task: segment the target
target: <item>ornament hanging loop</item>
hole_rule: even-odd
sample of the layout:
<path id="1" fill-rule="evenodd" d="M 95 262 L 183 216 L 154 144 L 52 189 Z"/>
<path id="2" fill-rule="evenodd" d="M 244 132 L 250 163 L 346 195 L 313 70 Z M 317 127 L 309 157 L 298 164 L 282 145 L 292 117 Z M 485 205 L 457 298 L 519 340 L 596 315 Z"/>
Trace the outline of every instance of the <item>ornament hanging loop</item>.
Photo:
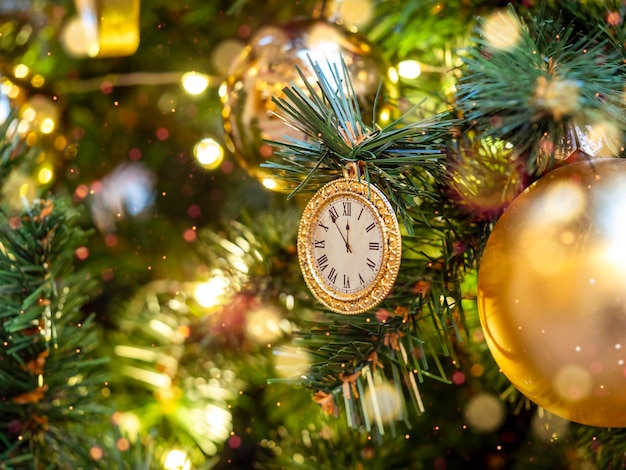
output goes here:
<path id="1" fill-rule="evenodd" d="M 351 178 L 360 180 L 365 173 L 366 162 L 362 160 L 352 161 L 347 163 L 344 168 L 342 172 L 344 178 Z"/>

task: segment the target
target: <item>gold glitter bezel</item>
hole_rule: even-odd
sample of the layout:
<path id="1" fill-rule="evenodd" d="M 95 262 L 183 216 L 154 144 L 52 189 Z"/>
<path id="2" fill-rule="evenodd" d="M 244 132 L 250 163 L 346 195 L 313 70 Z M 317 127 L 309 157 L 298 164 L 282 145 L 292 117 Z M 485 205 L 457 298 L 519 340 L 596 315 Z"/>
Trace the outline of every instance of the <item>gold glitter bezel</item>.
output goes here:
<path id="1" fill-rule="evenodd" d="M 394 210 L 385 195 L 373 185 L 353 178 L 341 178 L 327 184 L 316 192 L 305 207 L 299 226 L 297 242 L 298 259 L 305 282 L 315 298 L 330 310 L 341 314 L 356 314 L 364 312 L 378 305 L 389 293 L 395 283 L 400 268 L 402 245 L 400 228 Z M 313 232 L 320 216 L 328 206 L 338 199 L 347 197 L 359 201 L 371 209 L 376 223 L 381 229 L 383 244 L 382 262 L 374 280 L 363 289 L 353 293 L 344 293 L 334 289 L 320 278 L 316 268 L 313 247 Z"/>

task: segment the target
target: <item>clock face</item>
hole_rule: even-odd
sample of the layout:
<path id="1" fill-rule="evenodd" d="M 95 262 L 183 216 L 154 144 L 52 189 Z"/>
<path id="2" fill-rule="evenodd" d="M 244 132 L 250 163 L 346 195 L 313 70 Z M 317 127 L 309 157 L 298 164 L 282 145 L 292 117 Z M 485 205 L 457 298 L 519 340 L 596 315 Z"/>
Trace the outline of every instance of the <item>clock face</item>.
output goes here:
<path id="1" fill-rule="evenodd" d="M 399 269 L 401 245 L 400 231 L 395 214 L 386 198 L 377 188 L 354 179 L 343 178 L 330 183 L 318 191 L 308 204 L 303 215 L 298 236 L 298 253 L 305 281 L 314 295 L 329 309 L 342 313 L 359 313 L 373 307 L 385 298 L 393 285 Z"/>
<path id="2" fill-rule="evenodd" d="M 369 287 L 376 278 L 382 266 L 384 243 L 381 222 L 365 199 L 346 194 L 343 194 L 329 200 L 321 210 L 312 228 L 313 238 L 313 259 L 317 276 L 327 287 L 330 293 L 356 293 Z"/>

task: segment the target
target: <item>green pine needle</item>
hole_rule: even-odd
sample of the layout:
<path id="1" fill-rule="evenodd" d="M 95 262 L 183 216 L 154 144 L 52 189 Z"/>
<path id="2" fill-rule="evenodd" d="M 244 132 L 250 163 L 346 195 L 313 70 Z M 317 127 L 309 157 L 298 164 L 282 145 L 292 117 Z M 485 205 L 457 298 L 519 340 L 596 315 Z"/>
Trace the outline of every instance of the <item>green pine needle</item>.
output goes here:
<path id="1" fill-rule="evenodd" d="M 298 73 L 305 86 L 301 87 L 293 83 L 284 89 L 284 98 L 272 98 L 277 107 L 277 115 L 289 126 L 301 132 L 306 137 L 301 139 L 287 138 L 283 141 L 269 141 L 275 148 L 274 154 L 277 160 L 263 165 L 275 171 L 278 176 L 291 182 L 293 190 L 289 197 L 303 190 L 314 191 L 330 180 L 340 177 L 349 162 L 365 162 L 364 178 L 381 189 L 389 199 L 395 201 L 401 220 L 410 220 L 408 213 L 416 204 L 416 197 L 435 197 L 434 193 L 427 194 L 425 188 L 433 177 L 439 178 L 440 161 L 443 157 L 444 142 L 452 122 L 447 116 L 437 116 L 415 123 L 404 125 L 407 115 L 381 128 L 375 124 L 371 127 L 364 123 L 346 64 L 342 61 L 341 68 L 329 62 L 325 65 L 330 72 L 328 76 L 319 64 L 312 62 L 316 80 L 314 85 L 299 68 Z M 412 230 L 410 223 L 406 229 Z"/>
<path id="2" fill-rule="evenodd" d="M 511 8 L 507 14 L 520 25 L 518 44 L 508 50 L 496 50 L 486 37 L 487 19 L 480 19 L 482 36 L 475 37 L 476 46 L 468 49 L 464 58 L 465 66 L 464 73 L 458 84 L 458 106 L 469 123 L 474 123 L 480 131 L 514 144 L 519 151 L 527 154 L 528 166 L 531 172 L 541 171 L 547 164 L 541 160 L 541 141 L 547 137 L 556 151 L 567 138 L 567 131 L 574 126 L 586 127 L 608 122 L 622 132 L 626 127 L 623 99 L 623 89 L 625 66 L 616 50 L 602 32 L 595 31 L 588 35 L 580 35 L 574 25 L 562 26 L 552 20 L 532 18 L 526 25 Z M 554 158 L 554 150 L 547 152 L 549 157 Z"/>

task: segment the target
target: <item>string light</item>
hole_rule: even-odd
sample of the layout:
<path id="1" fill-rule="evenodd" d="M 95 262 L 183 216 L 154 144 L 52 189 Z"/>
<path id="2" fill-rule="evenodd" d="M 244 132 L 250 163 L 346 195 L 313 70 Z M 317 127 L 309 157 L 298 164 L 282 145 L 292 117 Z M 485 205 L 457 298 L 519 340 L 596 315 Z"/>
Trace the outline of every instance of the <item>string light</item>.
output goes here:
<path id="1" fill-rule="evenodd" d="M 29 73 L 29 67 L 24 64 L 19 64 L 15 66 L 13 74 L 14 73 L 15 78 L 21 79 L 25 78 Z"/>
<path id="2" fill-rule="evenodd" d="M 207 308 L 216 306 L 220 304 L 221 299 L 226 293 L 228 287 L 228 283 L 224 277 L 218 275 L 205 282 L 197 284 L 197 285 L 194 291 L 194 297 L 200 306 Z"/>
<path id="3" fill-rule="evenodd" d="M 188 72 L 183 75 L 181 80 L 183 88 L 189 93 L 193 95 L 197 95 L 202 93 L 206 90 L 210 83 L 209 76 L 204 74 L 191 71 L 193 72 Z"/>
<path id="4" fill-rule="evenodd" d="M 194 147 L 194 155 L 200 164 L 201 164 L 208 169 L 215 169 L 219 167 L 223 161 L 224 155 L 224 151 L 222 147 L 218 142 L 211 138 L 205 138 L 198 142 Z"/>
<path id="5" fill-rule="evenodd" d="M 411 80 L 415 79 L 421 75 L 421 67 L 418 61 L 412 60 L 406 60 L 398 63 L 398 75 L 404 79 Z"/>
<path id="6" fill-rule="evenodd" d="M 167 470 L 190 470 L 191 464 L 187 457 L 186 453 L 180 450 L 172 450 L 166 455 L 163 466 Z"/>
<path id="7" fill-rule="evenodd" d="M 276 182 L 271 178 L 264 178 L 262 181 L 262 185 L 266 188 L 272 190 L 274 190 L 278 188 L 278 186 Z"/>
<path id="8" fill-rule="evenodd" d="M 52 168 L 46 165 L 41 168 L 38 173 L 38 179 L 39 183 L 44 184 L 46 184 L 53 180 L 52 179 L 54 175 Z"/>

